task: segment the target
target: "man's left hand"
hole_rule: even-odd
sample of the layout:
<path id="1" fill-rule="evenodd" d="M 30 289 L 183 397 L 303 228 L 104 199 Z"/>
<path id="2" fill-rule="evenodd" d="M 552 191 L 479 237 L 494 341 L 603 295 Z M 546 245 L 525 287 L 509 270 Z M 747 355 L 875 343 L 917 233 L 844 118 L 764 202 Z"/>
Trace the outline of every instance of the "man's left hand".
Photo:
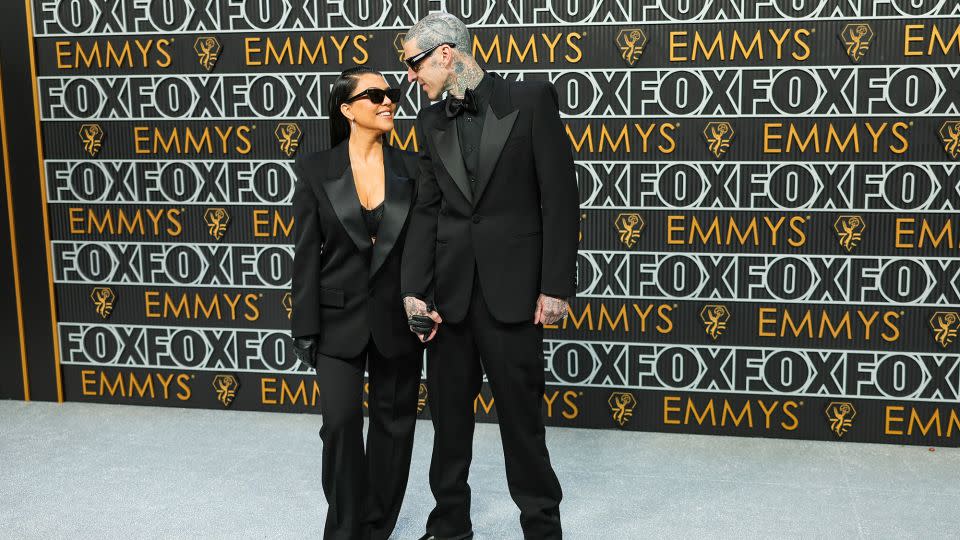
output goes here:
<path id="1" fill-rule="evenodd" d="M 549 296 L 541 293 L 538 298 L 534 318 L 534 324 L 554 324 L 567 316 L 569 307 L 568 302 L 562 299 Z"/>

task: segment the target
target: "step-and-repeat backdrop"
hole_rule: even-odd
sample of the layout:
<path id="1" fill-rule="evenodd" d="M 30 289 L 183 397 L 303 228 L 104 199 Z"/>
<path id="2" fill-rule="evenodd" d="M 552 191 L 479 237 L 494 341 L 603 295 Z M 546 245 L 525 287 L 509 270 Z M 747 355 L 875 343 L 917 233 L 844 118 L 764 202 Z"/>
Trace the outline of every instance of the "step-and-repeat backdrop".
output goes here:
<path id="1" fill-rule="evenodd" d="M 315 375 L 295 361 L 289 344 L 293 158 L 327 146 L 327 95 L 340 70 L 359 64 L 380 69 L 404 94 L 391 144 L 417 150 L 414 117 L 428 99 L 406 79 L 398 52 L 403 32 L 432 9 L 446 9 L 466 21 L 474 33 L 473 54 L 486 68 L 511 80 L 549 80 L 559 90 L 561 113 L 575 158 L 581 198 L 578 295 L 565 322 L 547 329 L 542 359 L 548 383 L 542 406 L 548 425 L 954 446 L 960 445 L 960 167 L 960 7 L 955 0 L 787 0 L 449 1 L 33 0 L 32 15 L 61 372 L 66 400 L 302 412 L 319 410 Z M 476 401 L 478 419 L 496 420 L 496 403 L 486 388 Z M 430 388 L 421 386 L 421 413 L 429 415 Z"/>

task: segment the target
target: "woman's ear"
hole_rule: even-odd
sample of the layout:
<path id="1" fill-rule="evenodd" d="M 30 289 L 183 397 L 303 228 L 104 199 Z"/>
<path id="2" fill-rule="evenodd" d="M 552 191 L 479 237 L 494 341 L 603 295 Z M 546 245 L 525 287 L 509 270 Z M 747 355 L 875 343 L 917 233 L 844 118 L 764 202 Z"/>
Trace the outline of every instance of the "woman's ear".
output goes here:
<path id="1" fill-rule="evenodd" d="M 340 111 L 348 121 L 352 122 L 355 119 L 351 109 L 350 105 L 346 103 L 342 103 L 340 106 Z"/>

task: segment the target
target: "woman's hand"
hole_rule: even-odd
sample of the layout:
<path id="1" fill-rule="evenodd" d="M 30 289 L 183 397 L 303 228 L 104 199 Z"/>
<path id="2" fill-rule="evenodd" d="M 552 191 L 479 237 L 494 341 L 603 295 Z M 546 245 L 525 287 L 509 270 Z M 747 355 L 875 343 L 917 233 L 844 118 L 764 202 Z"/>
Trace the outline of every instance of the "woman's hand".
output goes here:
<path id="1" fill-rule="evenodd" d="M 316 336 L 308 336 L 306 337 L 302 337 L 294 338 L 293 343 L 294 353 L 298 360 L 316 369 L 317 340 Z"/>

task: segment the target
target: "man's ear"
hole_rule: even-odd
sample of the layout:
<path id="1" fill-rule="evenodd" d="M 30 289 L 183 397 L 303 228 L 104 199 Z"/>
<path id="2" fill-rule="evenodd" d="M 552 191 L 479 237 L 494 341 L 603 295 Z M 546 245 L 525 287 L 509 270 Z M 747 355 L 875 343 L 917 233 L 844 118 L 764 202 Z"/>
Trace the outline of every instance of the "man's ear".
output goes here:
<path id="1" fill-rule="evenodd" d="M 442 52 L 442 62 L 443 67 L 449 69 L 453 65 L 456 60 L 455 56 L 456 54 L 456 50 L 449 46 L 444 46 Z"/>

